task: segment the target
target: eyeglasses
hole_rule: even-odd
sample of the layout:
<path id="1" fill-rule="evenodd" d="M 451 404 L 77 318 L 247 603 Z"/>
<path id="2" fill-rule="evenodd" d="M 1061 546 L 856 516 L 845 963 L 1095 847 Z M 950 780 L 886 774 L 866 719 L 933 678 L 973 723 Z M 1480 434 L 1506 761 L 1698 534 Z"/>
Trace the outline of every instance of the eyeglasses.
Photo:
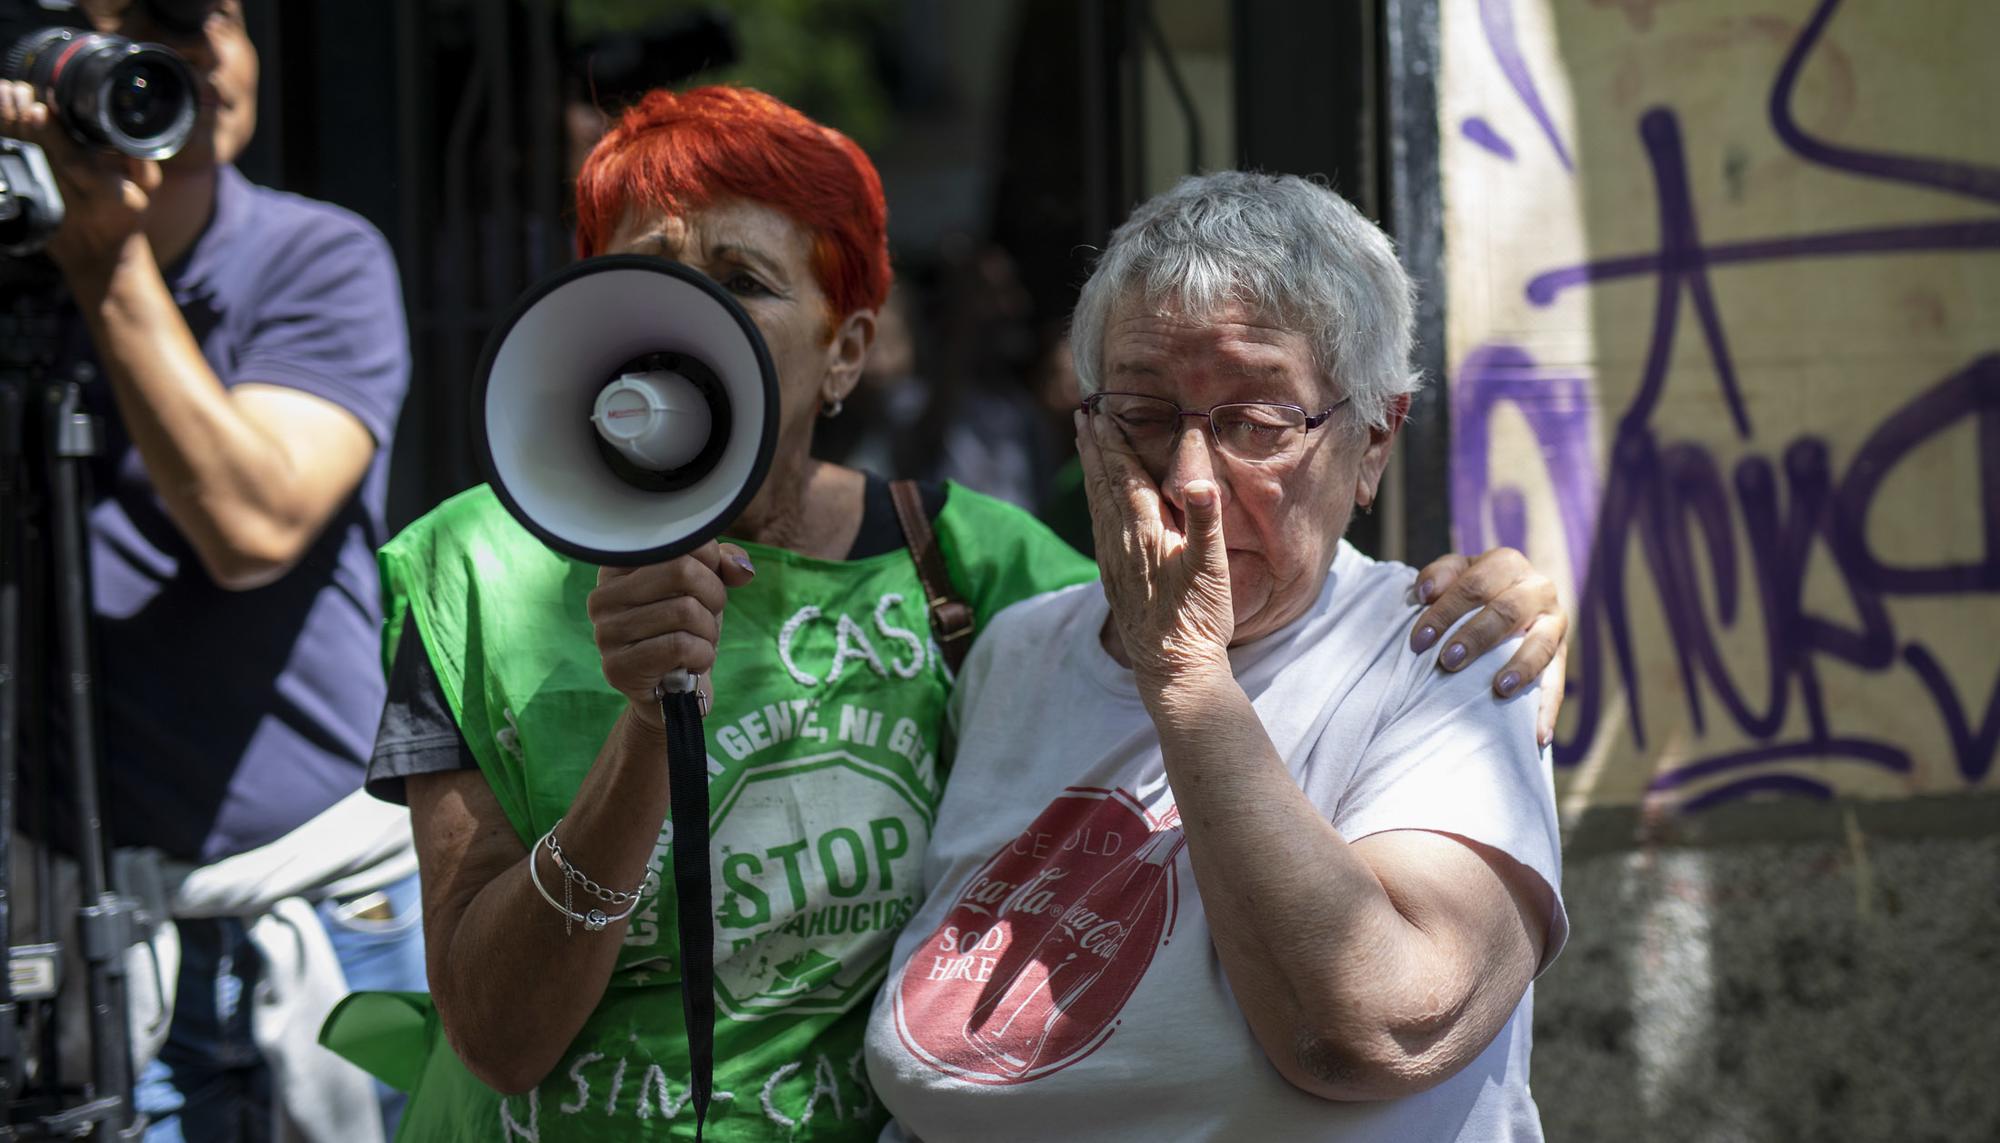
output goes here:
<path id="1" fill-rule="evenodd" d="M 1151 467 L 1164 466 L 1181 431 L 1181 419 L 1194 416 L 1208 420 L 1212 441 L 1224 455 L 1241 462 L 1265 465 L 1281 464 L 1296 460 L 1303 451 L 1306 437 L 1352 398 L 1343 398 L 1315 415 L 1292 403 L 1244 402 L 1217 405 L 1208 410 L 1186 410 L 1160 397 L 1100 391 L 1083 400 L 1080 407 L 1087 413 L 1098 446 L 1134 456 Z"/>

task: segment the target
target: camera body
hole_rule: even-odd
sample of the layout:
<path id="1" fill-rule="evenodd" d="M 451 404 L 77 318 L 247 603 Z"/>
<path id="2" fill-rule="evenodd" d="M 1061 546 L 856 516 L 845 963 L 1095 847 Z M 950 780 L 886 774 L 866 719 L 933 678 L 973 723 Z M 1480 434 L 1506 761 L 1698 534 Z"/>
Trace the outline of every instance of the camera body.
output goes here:
<path id="1" fill-rule="evenodd" d="M 193 130 L 198 109 L 195 78 L 179 56 L 161 45 L 137 43 L 124 37 L 96 32 L 71 0 L 0 0 L 0 79 L 30 83 L 73 139 L 86 146 L 146 159 L 165 159 L 177 153 Z M 21 257 L 40 251 L 65 217 L 62 201 L 39 147 L 0 137 L 0 254 Z M 197 32 L 206 16 L 208 0 L 147 0 L 156 21 L 178 32 Z"/>
<path id="2" fill-rule="evenodd" d="M 0 136 L 0 253 L 18 258 L 37 253 L 60 226 L 65 216 L 65 208 L 41 147 Z M 10 275 L 0 266 L 0 288 L 5 286 Z"/>

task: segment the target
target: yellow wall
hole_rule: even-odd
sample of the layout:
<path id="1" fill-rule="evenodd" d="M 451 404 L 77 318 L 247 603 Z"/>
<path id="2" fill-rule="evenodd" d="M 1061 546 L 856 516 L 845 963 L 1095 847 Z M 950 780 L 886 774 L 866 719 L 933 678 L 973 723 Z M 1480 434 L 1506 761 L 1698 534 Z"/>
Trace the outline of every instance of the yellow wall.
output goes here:
<path id="1" fill-rule="evenodd" d="M 1988 0 L 1443 0 L 1442 86 L 1455 538 L 1463 548 L 1514 542 L 1570 586 L 1576 627 L 1557 762 L 1565 808 L 1635 804 L 1683 814 L 1744 797 L 1883 798 L 2000 788 L 2000 257 L 1999 5 Z"/>

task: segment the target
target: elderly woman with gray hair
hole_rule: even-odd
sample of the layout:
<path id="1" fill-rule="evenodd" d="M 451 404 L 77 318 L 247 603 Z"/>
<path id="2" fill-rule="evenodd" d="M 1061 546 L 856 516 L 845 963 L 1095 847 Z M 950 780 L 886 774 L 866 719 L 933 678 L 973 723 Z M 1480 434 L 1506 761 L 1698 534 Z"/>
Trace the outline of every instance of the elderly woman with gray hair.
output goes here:
<path id="1" fill-rule="evenodd" d="M 1103 581 L 1024 601 L 997 618 L 970 655 L 953 701 L 960 748 L 924 870 L 929 899 L 903 932 L 869 1029 L 867 1069 L 897 1122 L 884 1139 L 1526 1140 L 1542 1137 L 1528 1083 L 1531 983 L 1565 941 L 1555 810 L 1529 684 L 1504 695 L 1403 651 L 1415 615 L 1413 570 L 1368 559 L 1341 540 L 1353 510 L 1371 504 L 1413 391 L 1411 286 L 1384 235 L 1335 193 L 1302 179 L 1230 172 L 1192 179 L 1140 208 L 1106 249 L 1075 314 L 1075 361 L 1084 393 L 1076 437 L 1086 472 Z"/>

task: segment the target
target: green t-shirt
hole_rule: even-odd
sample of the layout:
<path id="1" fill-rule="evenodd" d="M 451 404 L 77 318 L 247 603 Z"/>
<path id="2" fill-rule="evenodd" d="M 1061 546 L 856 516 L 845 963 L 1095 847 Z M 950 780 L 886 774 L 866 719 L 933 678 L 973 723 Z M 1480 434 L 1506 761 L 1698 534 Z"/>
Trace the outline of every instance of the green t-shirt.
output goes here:
<path id="1" fill-rule="evenodd" d="M 945 765 L 941 736 L 951 680 L 929 632 L 923 592 L 907 549 L 852 561 L 826 561 L 746 542 L 757 576 L 729 595 L 713 681 L 714 707 L 706 721 L 716 913 L 716 1071 L 707 1135 L 717 1141 L 873 1139 L 886 1117 L 866 1083 L 861 1046 L 871 998 L 887 967 L 895 932 L 913 912 Z M 386 545 L 380 558 L 387 601 L 386 653 L 413 620 L 468 744 L 524 846 L 564 814 L 626 700 L 604 681 L 585 606 L 597 569 L 552 553 L 521 529 L 486 488 L 451 499 Z M 635 911 L 605 996 L 557 1067 L 533 1094 L 503 1098 L 474 1080 L 448 1049 L 413 1057 L 406 1046 L 420 1035 L 440 1047 L 434 1014 L 415 998 L 362 997 L 331 1021 L 327 1042 L 414 1091 L 400 1138 L 555 1141 L 691 1137 L 667 823 L 653 852 L 658 887 Z M 1095 576 L 1095 568 L 1022 511 L 953 485 L 935 525 L 954 585 L 975 610 L 979 629 L 1009 603 Z M 356 1028 L 390 1035 L 357 1045 Z"/>

